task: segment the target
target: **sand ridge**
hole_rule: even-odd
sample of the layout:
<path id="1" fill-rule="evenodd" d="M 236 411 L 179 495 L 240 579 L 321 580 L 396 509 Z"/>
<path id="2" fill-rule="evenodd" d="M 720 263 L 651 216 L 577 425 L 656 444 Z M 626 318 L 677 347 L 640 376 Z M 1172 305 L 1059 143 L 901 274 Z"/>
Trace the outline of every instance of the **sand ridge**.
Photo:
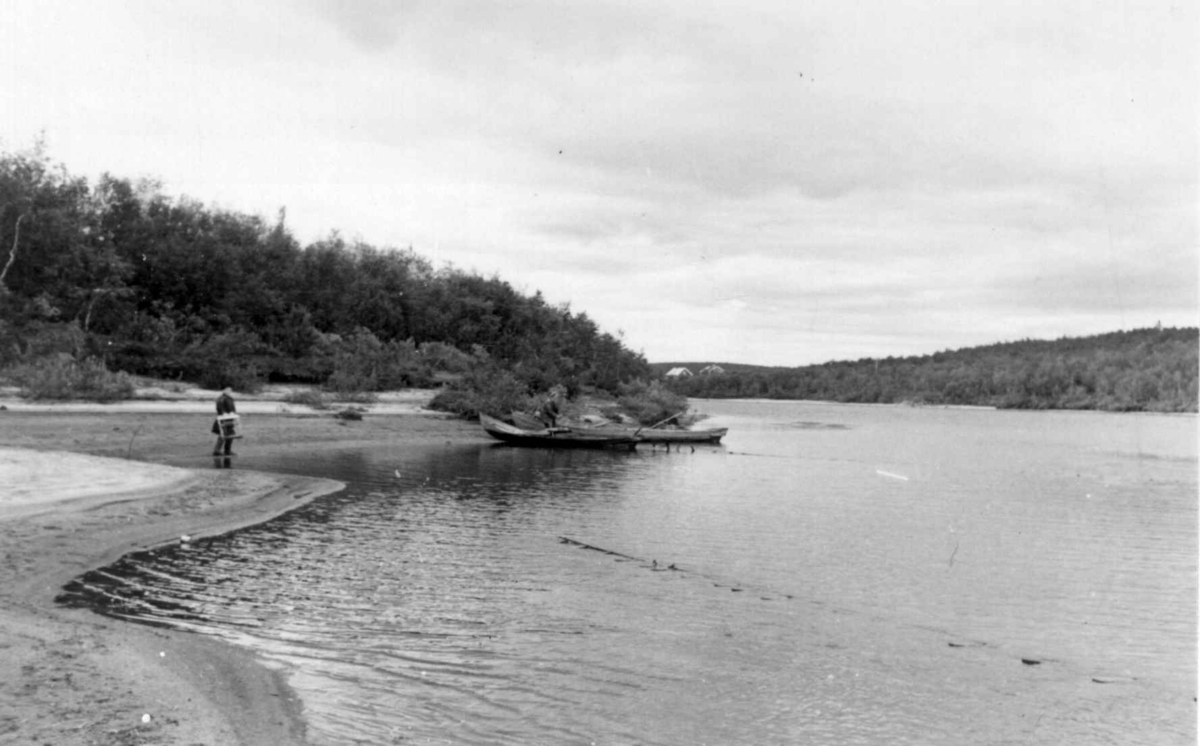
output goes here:
<path id="1" fill-rule="evenodd" d="M 257 523 L 342 487 L 340 482 L 212 467 L 211 414 L 200 412 L 148 413 L 119 405 L 92 405 L 90 409 L 35 411 L 0 410 L 0 670 L 18 674 L 0 678 L 0 744 L 53 744 L 57 746 L 127 746 L 133 744 L 200 746 L 305 744 L 302 708 L 281 672 L 267 667 L 254 655 L 212 637 L 113 620 L 86 610 L 61 607 L 53 601 L 63 585 L 88 570 L 106 565 L 128 552 L 221 533 Z M 272 413 L 243 417 L 248 437 L 238 448 L 292 450 L 396 442 L 485 440 L 477 426 L 437 416 L 367 415 L 363 421 L 347 422 L 328 414 Z M 160 462 L 179 459 L 180 448 L 195 452 L 197 468 L 179 469 Z"/>
<path id="2" fill-rule="evenodd" d="M 139 491 L 25 502 L 42 510 L 0 520 L 0 669 L 20 674 L 0 681 L 0 743 L 59 744 L 249 744 L 304 743 L 299 705 L 278 674 L 256 664 L 252 657 L 212 639 L 105 619 L 89 611 L 59 607 L 53 601 L 64 584 L 84 571 L 105 564 L 130 551 L 178 541 L 182 531 L 198 535 L 215 534 L 263 520 L 342 486 L 338 482 L 229 471 L 202 472 L 56 452 L 52 459 L 64 472 L 79 475 L 115 470 L 130 474 Z M 34 472 L 47 454 L 5 448 L 0 468 L 0 481 L 13 472 Z M 160 478 L 159 490 L 148 483 Z"/>

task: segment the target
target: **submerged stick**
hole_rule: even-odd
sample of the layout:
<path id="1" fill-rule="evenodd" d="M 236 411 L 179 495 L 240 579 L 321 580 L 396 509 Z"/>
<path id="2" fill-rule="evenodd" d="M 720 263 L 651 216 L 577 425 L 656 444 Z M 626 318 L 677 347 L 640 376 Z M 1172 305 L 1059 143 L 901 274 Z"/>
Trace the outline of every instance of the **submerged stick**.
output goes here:
<path id="1" fill-rule="evenodd" d="M 567 537 L 559 536 L 560 543 L 569 544 L 585 549 L 595 551 L 612 556 L 616 556 L 631 560 L 643 562 L 646 560 L 617 552 L 591 545 Z"/>

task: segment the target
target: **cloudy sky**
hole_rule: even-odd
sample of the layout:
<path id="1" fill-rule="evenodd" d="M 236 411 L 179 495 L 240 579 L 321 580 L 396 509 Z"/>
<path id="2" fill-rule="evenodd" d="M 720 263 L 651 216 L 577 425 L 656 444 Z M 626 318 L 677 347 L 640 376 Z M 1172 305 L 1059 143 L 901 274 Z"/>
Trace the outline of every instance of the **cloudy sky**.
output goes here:
<path id="1" fill-rule="evenodd" d="M 594 0 L 583 2 L 448 0 L 260 0 L 147 2 L 42 2 L 11 5 L 0 33 L 0 148 L 24 149 L 43 131 L 52 157 L 76 174 L 159 177 L 168 193 L 273 219 L 281 205 L 302 243 L 336 230 L 375 245 L 410 247 L 433 262 L 500 276 L 521 290 L 585 312 L 650 360 L 727 361 L 783 365 L 931 352 L 991 342 L 1198 323 L 1197 177 L 1198 15 L 1195 2 L 1092 0 L 922 2 Z"/>

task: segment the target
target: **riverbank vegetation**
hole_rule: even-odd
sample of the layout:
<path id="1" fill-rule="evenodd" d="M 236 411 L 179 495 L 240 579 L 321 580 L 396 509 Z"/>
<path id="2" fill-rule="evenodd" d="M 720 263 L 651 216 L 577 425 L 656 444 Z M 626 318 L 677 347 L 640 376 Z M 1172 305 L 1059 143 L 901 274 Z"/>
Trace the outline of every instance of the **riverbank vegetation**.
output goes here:
<path id="1" fill-rule="evenodd" d="M 1149 328 L 1084 337 L 1053 340 L 1025 340 L 937 353 L 933 355 L 837 362 L 793 368 L 775 368 L 722 364 L 723 373 L 669 379 L 671 389 L 688 397 L 725 398 L 813 399 L 844 402 L 990 406 L 1023 409 L 1084 409 L 1124 411 L 1197 412 L 1197 382 L 1199 329 L 1194 328 Z M 699 371 L 706 363 L 675 363 L 652 365 L 660 374 L 674 366 Z"/>
<path id="2" fill-rule="evenodd" d="M 211 389 L 228 385 L 248 393 L 267 382 L 316 384 L 341 398 L 406 387 L 445 387 L 433 405 L 469 415 L 484 407 L 502 411 L 525 406 L 558 384 L 572 397 L 584 391 L 621 395 L 621 386 L 651 377 L 647 361 L 583 313 L 519 291 L 503 280 L 449 267 L 437 268 L 411 250 L 374 246 L 336 234 L 302 247 L 290 232 L 282 209 L 274 222 L 165 195 L 157 182 L 103 175 L 94 185 L 50 161 L 40 145 L 28 151 L 0 153 L 0 371 L 9 382 L 40 398 L 120 398 L 132 390 L 123 373 L 189 381 Z"/>

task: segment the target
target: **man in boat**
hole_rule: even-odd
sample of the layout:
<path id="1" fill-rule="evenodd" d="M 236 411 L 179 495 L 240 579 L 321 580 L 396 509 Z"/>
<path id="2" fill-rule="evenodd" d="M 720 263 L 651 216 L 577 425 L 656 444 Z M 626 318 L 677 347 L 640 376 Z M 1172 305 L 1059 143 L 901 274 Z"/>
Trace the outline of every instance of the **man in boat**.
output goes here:
<path id="1" fill-rule="evenodd" d="M 541 419 L 551 428 L 557 427 L 557 419 L 560 412 L 560 408 L 557 401 L 557 396 L 551 394 L 543 404 L 541 408 Z"/>
<path id="2" fill-rule="evenodd" d="M 222 421 L 222 418 L 231 415 L 236 415 L 236 409 L 231 387 L 225 387 L 216 400 L 217 419 L 215 419 L 211 431 L 218 436 L 214 447 L 213 456 L 221 456 L 223 447 L 223 455 L 232 455 L 232 447 L 234 431 L 234 426 L 231 420 Z"/>

